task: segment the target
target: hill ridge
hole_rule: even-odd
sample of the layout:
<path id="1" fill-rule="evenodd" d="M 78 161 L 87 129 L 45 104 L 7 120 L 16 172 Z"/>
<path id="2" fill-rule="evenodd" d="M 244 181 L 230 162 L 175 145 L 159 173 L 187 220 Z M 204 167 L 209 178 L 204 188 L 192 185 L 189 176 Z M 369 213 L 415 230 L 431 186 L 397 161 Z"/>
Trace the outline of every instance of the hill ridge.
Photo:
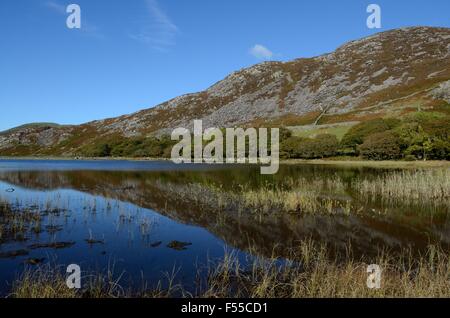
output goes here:
<path id="1" fill-rule="evenodd" d="M 387 115 L 399 116 L 418 107 L 425 110 L 438 107 L 448 102 L 450 73 L 450 28 L 415 26 L 389 30 L 345 43 L 332 52 L 309 58 L 300 58 L 285 62 L 268 61 L 238 70 L 200 92 L 181 95 L 153 107 L 117 117 L 97 120 L 80 125 L 55 127 L 28 127 L 0 135 L 0 153 L 14 153 L 14 149 L 21 148 L 25 153 L 36 154 L 48 152 L 69 155 L 77 152 L 88 144 L 113 135 L 128 137 L 169 134 L 174 127 L 191 127 L 193 119 L 202 119 L 205 127 L 213 127 L 276 125 L 294 126 L 305 124 L 326 124 L 350 121 L 360 121 Z"/>

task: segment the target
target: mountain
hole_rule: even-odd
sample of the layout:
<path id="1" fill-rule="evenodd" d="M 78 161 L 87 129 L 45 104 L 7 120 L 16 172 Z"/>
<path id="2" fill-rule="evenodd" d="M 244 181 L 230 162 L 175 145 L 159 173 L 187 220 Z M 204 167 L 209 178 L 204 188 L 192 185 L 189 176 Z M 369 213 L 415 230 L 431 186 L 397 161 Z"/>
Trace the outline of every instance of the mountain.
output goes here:
<path id="1" fill-rule="evenodd" d="M 202 92 L 180 96 L 156 106 L 136 113 L 74 126 L 59 126 L 52 124 L 27 125 L 0 133 L 0 155 L 77 155 L 83 148 L 106 139 L 169 134 L 174 127 L 191 127 L 194 119 L 203 119 L 204 127 L 328 125 L 359 122 L 383 116 L 399 116 L 418 109 L 425 111 L 447 109 L 450 102 L 450 28 L 410 27 L 384 32 L 345 44 L 331 53 L 312 58 L 302 58 L 287 62 L 265 62 L 236 72 Z"/>

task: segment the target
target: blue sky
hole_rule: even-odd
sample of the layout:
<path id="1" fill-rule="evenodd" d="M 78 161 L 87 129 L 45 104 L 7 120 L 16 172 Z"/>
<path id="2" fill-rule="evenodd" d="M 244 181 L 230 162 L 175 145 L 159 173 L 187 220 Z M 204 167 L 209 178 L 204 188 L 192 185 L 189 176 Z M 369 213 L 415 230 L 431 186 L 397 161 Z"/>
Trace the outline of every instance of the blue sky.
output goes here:
<path id="1" fill-rule="evenodd" d="M 31 122 L 55 122 L 65 124 L 76 124 L 92 120 L 116 116 L 155 106 L 159 103 L 182 94 L 203 90 L 235 70 L 258 63 L 265 59 L 284 61 L 301 57 L 310 57 L 332 51 L 343 43 L 381 31 L 404 26 L 422 25 L 450 27 L 450 1 L 446 0 L 385 0 L 345 0 L 341 1 L 325 0 L 133 0 L 126 1 L 111 0 L 0 0 L 0 130 Z M 366 7 L 372 3 L 380 4 L 382 11 L 382 29 L 374 31 L 366 27 Z M 81 6 L 82 13 L 82 29 L 67 29 L 65 7 L 73 2 Z"/>

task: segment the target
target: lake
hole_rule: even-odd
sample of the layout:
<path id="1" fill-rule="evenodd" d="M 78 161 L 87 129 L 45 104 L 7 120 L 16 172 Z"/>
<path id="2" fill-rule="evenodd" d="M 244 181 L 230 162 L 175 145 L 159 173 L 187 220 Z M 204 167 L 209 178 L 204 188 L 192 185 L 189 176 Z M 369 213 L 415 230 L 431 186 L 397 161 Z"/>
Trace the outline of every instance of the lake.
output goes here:
<path id="1" fill-rule="evenodd" d="M 446 252 L 450 250 L 450 233 L 449 206 L 447 202 L 395 200 L 385 200 L 372 194 L 359 191 L 359 184 L 400 171 L 391 169 L 298 164 L 281 165 L 277 175 L 260 175 L 259 167 L 246 165 L 176 165 L 168 161 L 136 161 L 0 160 L 0 203 L 9 214 L 0 215 L 0 293 L 6 296 L 15 279 L 27 268 L 49 263 L 64 267 L 70 264 L 78 264 L 85 273 L 111 271 L 122 276 L 121 283 L 125 286 L 138 286 L 144 281 L 151 285 L 174 273 L 177 282 L 194 291 L 196 278 L 203 273 L 209 263 L 222 259 L 225 253 L 233 252 L 242 264 L 250 263 L 253 257 L 278 257 L 283 262 L 291 249 L 307 238 L 332 245 L 337 251 L 351 248 L 351 254 L 369 260 L 383 249 L 394 251 L 409 248 L 413 255 L 425 251 L 430 244 L 439 244 Z M 272 208 L 258 208 L 258 214 L 252 210 L 258 204 L 253 201 L 241 209 L 233 200 L 246 192 L 246 202 L 259 197 L 255 194 L 261 189 L 292 194 L 294 185 L 320 204 L 284 213 Z"/>

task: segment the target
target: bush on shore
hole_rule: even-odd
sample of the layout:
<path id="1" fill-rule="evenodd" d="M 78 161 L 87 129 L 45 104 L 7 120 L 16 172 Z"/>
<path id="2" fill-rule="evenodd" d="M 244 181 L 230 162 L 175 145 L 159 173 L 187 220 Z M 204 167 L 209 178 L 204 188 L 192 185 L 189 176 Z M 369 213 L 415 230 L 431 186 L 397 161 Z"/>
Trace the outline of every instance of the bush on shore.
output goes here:
<path id="1" fill-rule="evenodd" d="M 337 155 L 339 148 L 339 142 L 335 135 L 327 134 L 321 134 L 314 138 L 307 138 L 291 137 L 287 139 L 283 142 L 281 146 L 282 152 L 282 156 L 286 158 L 294 158 L 313 159 L 331 157 Z"/>
<path id="2" fill-rule="evenodd" d="M 280 128 L 280 157 L 285 158 L 318 159 L 340 156 L 359 156 L 365 159 L 374 160 L 450 160 L 450 116 L 443 113 L 423 112 L 415 112 L 401 119 L 392 118 L 376 119 L 355 125 L 339 141 L 335 135 L 325 134 L 318 135 L 313 138 L 303 138 L 292 135 L 291 131 L 284 127 Z M 80 155 L 88 157 L 139 157 L 170 158 L 172 146 L 176 143 L 168 135 L 160 137 L 136 137 L 126 138 L 122 136 L 111 136 L 96 140 L 89 145 L 80 150 Z M 246 137 L 246 155 L 248 155 L 248 141 Z"/>
<path id="3" fill-rule="evenodd" d="M 365 158 L 372 160 L 395 160 L 401 158 L 401 151 L 398 136 L 390 131 L 386 131 L 370 135 L 365 139 L 363 144 L 358 147 L 360 154 Z"/>

